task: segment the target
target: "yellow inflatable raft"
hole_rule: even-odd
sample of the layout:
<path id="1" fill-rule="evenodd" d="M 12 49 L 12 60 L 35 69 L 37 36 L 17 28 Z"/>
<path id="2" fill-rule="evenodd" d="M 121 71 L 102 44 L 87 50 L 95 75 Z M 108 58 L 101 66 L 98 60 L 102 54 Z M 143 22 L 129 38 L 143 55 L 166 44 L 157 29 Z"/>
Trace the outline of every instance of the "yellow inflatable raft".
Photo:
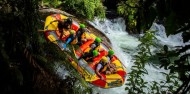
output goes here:
<path id="1" fill-rule="evenodd" d="M 72 59 L 70 59 L 70 62 L 75 69 L 84 77 L 85 81 L 86 81 L 94 85 L 98 86 L 102 88 L 111 88 L 121 86 L 123 85 L 127 74 L 126 72 L 126 68 L 116 55 L 114 55 L 110 62 L 116 65 L 117 70 L 115 73 L 107 75 L 103 73 L 100 74 L 103 76 L 104 80 L 102 80 L 96 75 L 95 70 L 95 69 L 97 65 L 100 61 L 103 56 L 107 56 L 108 55 L 108 51 L 112 48 L 107 45 L 105 45 L 102 41 L 100 48 L 103 49 L 99 52 L 100 54 L 94 58 L 93 57 L 93 62 L 87 62 L 86 60 L 82 59 L 81 59 L 77 62 L 76 62 Z M 50 23 L 53 21 L 59 19 L 64 19 L 68 17 L 58 14 L 54 14 L 52 15 L 51 15 L 46 18 L 45 27 L 44 27 L 46 38 L 50 41 L 56 44 L 60 47 L 61 43 L 57 42 L 57 40 L 60 40 L 65 41 L 63 40 L 67 39 L 67 35 L 65 36 L 61 39 L 59 39 L 59 33 L 58 35 L 56 31 L 57 29 L 57 22 L 53 23 Z M 91 39 L 86 42 L 79 47 L 80 48 L 74 51 L 75 53 L 76 58 L 77 58 L 81 57 L 86 50 L 87 49 L 89 48 L 90 44 L 91 44 L 95 41 L 94 40 L 96 37 L 93 33 L 85 32 L 87 36 L 91 38 Z M 72 26 L 72 30 L 73 29 L 77 31 L 79 27 L 79 26 L 75 21 Z M 54 33 L 51 33 L 52 32 Z"/>

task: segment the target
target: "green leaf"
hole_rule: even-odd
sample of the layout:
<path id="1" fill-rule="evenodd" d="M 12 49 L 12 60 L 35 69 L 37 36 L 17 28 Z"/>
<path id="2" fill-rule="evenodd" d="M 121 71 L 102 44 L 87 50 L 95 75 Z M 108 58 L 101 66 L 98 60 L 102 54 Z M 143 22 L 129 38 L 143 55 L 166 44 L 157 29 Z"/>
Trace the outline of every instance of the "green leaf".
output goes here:
<path id="1" fill-rule="evenodd" d="M 129 90 L 129 88 L 127 87 L 125 87 L 125 90 Z"/>
<path id="2" fill-rule="evenodd" d="M 143 84 L 148 84 L 148 82 L 144 82 Z"/>
<path id="3" fill-rule="evenodd" d="M 166 83 L 168 83 L 170 82 L 170 78 L 168 74 L 166 77 L 167 82 L 166 80 Z"/>
<path id="4" fill-rule="evenodd" d="M 133 20 L 134 16 L 133 15 L 129 15 L 128 18 L 128 20 Z"/>

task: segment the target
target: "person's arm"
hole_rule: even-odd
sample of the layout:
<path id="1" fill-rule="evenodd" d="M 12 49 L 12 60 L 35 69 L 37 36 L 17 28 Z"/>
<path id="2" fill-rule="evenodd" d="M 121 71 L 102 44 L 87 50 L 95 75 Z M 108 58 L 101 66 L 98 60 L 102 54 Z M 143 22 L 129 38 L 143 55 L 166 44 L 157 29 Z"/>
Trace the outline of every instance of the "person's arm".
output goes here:
<path id="1" fill-rule="evenodd" d="M 107 66 L 110 70 L 111 67 L 110 62 L 108 62 L 107 65 Z"/>
<path id="2" fill-rule="evenodd" d="M 113 70 L 113 72 L 116 72 L 117 70 L 116 65 L 112 63 L 111 65 L 110 65 Z"/>
<path id="3" fill-rule="evenodd" d="M 100 72 L 101 64 L 98 64 L 96 70 L 95 71 L 96 73 L 100 78 L 101 79 L 103 80 L 104 79 L 100 73 L 99 70 Z"/>

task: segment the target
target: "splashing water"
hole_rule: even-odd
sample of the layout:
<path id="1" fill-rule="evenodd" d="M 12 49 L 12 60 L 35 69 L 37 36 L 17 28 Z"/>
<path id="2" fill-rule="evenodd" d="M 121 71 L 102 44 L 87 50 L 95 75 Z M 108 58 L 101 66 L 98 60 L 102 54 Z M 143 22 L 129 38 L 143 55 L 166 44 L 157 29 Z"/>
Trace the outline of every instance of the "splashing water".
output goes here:
<path id="1" fill-rule="evenodd" d="M 63 64 L 56 63 L 55 67 L 54 65 L 54 70 L 56 73 L 56 75 L 57 73 L 59 77 L 63 79 L 66 79 L 67 76 L 70 76 L 69 72 L 68 72 Z"/>
<path id="2" fill-rule="evenodd" d="M 89 23 L 102 32 L 111 40 L 112 47 L 115 53 L 127 68 L 127 72 L 128 74 L 131 70 L 130 69 L 133 64 L 134 60 L 132 55 L 137 51 L 137 47 L 140 42 L 137 38 L 130 35 L 126 32 L 125 28 L 126 28 L 124 19 L 123 18 L 119 18 L 111 20 L 105 19 L 104 21 L 100 21 L 100 20 L 96 18 L 93 22 L 88 21 L 90 22 Z M 180 33 L 176 35 L 172 35 L 167 37 L 166 35 L 164 26 L 154 23 L 150 29 L 151 30 L 157 30 L 157 32 L 155 34 L 156 38 L 158 39 L 160 44 L 164 45 L 168 45 L 170 47 L 179 46 L 183 45 L 183 40 Z M 156 81 L 162 80 L 166 77 L 159 72 L 169 72 L 163 69 L 157 69 L 150 65 L 146 65 L 145 67 L 147 70 L 149 75 L 143 77 L 143 79 L 147 81 L 148 82 L 157 80 Z M 98 94 L 96 93 L 103 94 L 126 94 L 127 92 L 126 90 L 125 92 L 125 87 L 128 87 L 124 84 L 123 86 L 109 89 L 103 89 L 98 87 L 94 87 L 93 90 L 93 94 Z M 126 80 L 125 82 L 127 82 L 127 77 Z"/>
<path id="3" fill-rule="evenodd" d="M 181 35 L 183 34 L 181 33 L 179 33 L 175 35 L 171 35 L 167 37 L 166 32 L 165 34 L 165 29 L 163 25 L 158 25 L 160 24 L 153 23 L 152 28 L 151 26 L 150 30 L 154 30 L 159 31 L 155 33 L 157 39 L 161 41 L 159 42 L 164 45 L 168 45 L 169 47 L 180 46 L 184 45 L 183 40 Z"/>

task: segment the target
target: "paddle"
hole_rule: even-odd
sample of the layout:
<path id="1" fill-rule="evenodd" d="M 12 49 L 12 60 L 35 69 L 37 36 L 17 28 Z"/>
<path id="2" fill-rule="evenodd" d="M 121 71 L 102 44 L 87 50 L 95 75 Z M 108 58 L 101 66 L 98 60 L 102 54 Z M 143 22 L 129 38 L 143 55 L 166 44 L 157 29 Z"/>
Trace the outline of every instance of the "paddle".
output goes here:
<path id="1" fill-rule="evenodd" d="M 66 49 L 68 43 L 69 44 L 70 43 L 72 39 L 70 38 L 69 37 L 65 44 L 63 44 L 63 48 Z"/>
<path id="2" fill-rule="evenodd" d="M 38 30 L 38 32 L 42 32 L 49 31 L 60 31 L 58 30 Z"/>

